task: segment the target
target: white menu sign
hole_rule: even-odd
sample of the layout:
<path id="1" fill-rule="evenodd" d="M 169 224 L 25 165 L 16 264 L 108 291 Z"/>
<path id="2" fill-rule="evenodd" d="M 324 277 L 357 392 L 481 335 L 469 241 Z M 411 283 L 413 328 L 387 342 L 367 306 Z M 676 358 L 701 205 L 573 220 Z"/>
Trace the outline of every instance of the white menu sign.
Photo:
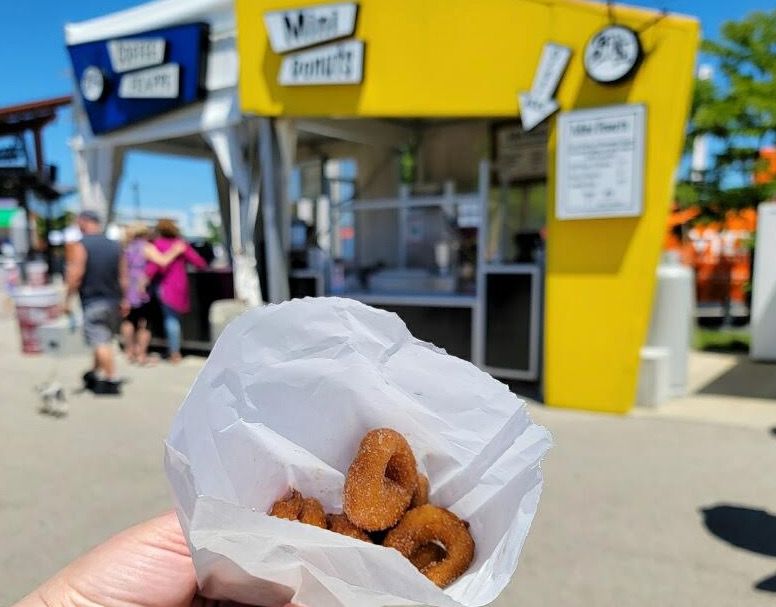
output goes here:
<path id="1" fill-rule="evenodd" d="M 336 39 L 351 36 L 355 30 L 357 4 L 353 2 L 347 3 L 326 4 L 309 7 L 284 10 L 265 13 L 264 18 L 272 50 L 279 54 Z"/>
<path id="2" fill-rule="evenodd" d="M 344 42 L 325 45 L 308 50 L 285 56 L 282 61 L 278 78 L 279 84 L 283 86 L 357 84 L 361 82 L 363 74 L 363 65 L 364 43 L 358 39 Z"/>
<path id="3" fill-rule="evenodd" d="M 156 98 L 169 99 L 178 98 L 179 92 L 180 68 L 178 64 L 173 63 L 125 74 L 121 78 L 117 96 L 124 99 L 152 99 Z"/>
<path id="4" fill-rule="evenodd" d="M 641 215 L 643 208 L 645 148 L 645 105 L 629 104 L 574 111 L 561 114 L 558 119 L 557 153 L 556 214 L 558 219 L 604 218 L 611 217 L 632 217 Z"/>
<path id="5" fill-rule="evenodd" d="M 135 39 L 110 40 L 107 44 L 111 64 L 114 72 L 119 73 L 161 64 L 164 60 L 166 41 L 162 38 L 139 38 Z"/>

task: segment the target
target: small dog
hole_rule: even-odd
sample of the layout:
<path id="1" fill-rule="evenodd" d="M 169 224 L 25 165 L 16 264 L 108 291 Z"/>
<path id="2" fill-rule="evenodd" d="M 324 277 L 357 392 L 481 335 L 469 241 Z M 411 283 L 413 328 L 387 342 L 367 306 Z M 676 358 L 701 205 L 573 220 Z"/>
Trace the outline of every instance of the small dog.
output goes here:
<path id="1" fill-rule="evenodd" d="M 51 415 L 58 418 L 65 416 L 69 413 L 69 406 L 65 390 L 60 382 L 56 381 L 52 381 L 38 385 L 35 388 L 42 400 L 42 405 L 39 411 L 43 414 Z"/>

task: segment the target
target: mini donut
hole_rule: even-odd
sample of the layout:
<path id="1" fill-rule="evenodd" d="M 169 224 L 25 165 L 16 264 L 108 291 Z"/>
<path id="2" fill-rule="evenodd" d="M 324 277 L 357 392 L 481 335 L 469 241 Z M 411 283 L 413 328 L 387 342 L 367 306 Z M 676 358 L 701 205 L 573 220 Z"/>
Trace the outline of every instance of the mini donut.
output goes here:
<path id="1" fill-rule="evenodd" d="M 297 490 L 291 490 L 290 494 L 274 503 L 269 514 L 273 516 L 289 520 L 297 520 L 303 505 L 303 497 Z"/>
<path id="2" fill-rule="evenodd" d="M 433 542 L 422 545 L 410 555 L 409 559 L 416 568 L 423 572 L 430 566 L 442 561 L 446 558 L 447 553 L 443 547 Z"/>
<path id="3" fill-rule="evenodd" d="M 303 523 L 313 525 L 325 529 L 327 528 L 326 516 L 323 507 L 316 499 L 311 498 L 307 498 L 303 500 L 301 509 L 297 520 Z"/>
<path id="4" fill-rule="evenodd" d="M 418 473 L 418 479 L 417 486 L 410 505 L 410 508 L 414 508 L 428 503 L 429 485 L 429 480 L 425 475 Z"/>
<path id="5" fill-rule="evenodd" d="M 371 538 L 363 531 L 357 527 L 349 520 L 345 514 L 331 514 L 327 516 L 328 529 L 331 531 L 370 543 L 372 543 Z"/>
<path id="6" fill-rule="evenodd" d="M 474 542 L 464 522 L 452 513 L 442 508 L 429 504 L 408 511 L 397 526 L 387 534 L 383 546 L 395 548 L 409 559 L 421 546 L 437 542 L 445 547 L 446 555 L 441 561 L 426 566 L 421 572 L 433 582 L 441 587 L 447 586 L 465 572 L 474 557 Z"/>
<path id="7" fill-rule="evenodd" d="M 343 508 L 348 518 L 358 527 L 367 531 L 377 531 L 389 528 L 397 523 L 409 506 L 417 485 L 417 475 L 415 458 L 409 445 L 404 437 L 396 431 L 384 428 L 370 431 L 361 442 L 358 451 L 346 477 L 343 492 Z"/>

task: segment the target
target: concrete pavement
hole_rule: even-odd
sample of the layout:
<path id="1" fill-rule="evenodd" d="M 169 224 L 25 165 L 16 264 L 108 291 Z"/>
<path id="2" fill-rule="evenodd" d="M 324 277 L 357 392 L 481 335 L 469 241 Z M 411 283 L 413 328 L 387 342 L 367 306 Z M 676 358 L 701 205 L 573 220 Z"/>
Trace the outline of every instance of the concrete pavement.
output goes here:
<path id="1" fill-rule="evenodd" d="M 699 401 L 674 404 L 664 409 L 619 417 L 531 407 L 532 417 L 552 430 L 556 445 L 545 461 L 545 488 L 537 518 L 523 552 L 516 577 L 493 606 L 532 605 L 773 605 L 776 570 L 776 439 L 768 428 L 776 423 L 776 401 L 752 397 L 745 403 L 759 412 L 740 423 L 734 398 L 701 392 L 727 371 L 712 373 L 701 382 Z M 0 369 L 3 373 L 2 410 L 0 417 L 0 537 L 4 543 L 0 563 L 0 604 L 9 604 L 85 550 L 119 530 L 171 505 L 162 467 L 162 438 L 203 360 L 187 359 L 180 367 L 130 368 L 123 399 L 100 399 L 84 394 L 71 397 L 71 415 L 62 421 L 39 415 L 33 385 L 47 377 L 55 365 L 51 359 L 19 357 L 16 329 L 8 320 L 0 321 Z M 59 375 L 75 385 L 78 371 L 88 366 L 86 359 L 75 357 L 59 364 Z M 719 412 L 703 416 L 709 399 L 725 397 Z"/>

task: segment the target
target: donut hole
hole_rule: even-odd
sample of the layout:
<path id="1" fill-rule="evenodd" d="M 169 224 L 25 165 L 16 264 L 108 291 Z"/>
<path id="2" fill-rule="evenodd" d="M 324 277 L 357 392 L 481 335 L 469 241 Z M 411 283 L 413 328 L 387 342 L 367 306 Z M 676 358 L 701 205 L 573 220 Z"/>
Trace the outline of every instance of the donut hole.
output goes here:
<path id="1" fill-rule="evenodd" d="M 409 468 L 406 459 L 400 454 L 396 454 L 389 459 L 385 469 L 384 476 L 387 480 L 400 486 L 408 491 L 414 491 L 415 482 L 413 482 L 412 473 L 414 473 L 414 468 Z"/>
<path id="2" fill-rule="evenodd" d="M 422 572 L 446 559 L 448 555 L 446 548 L 441 542 L 434 540 L 420 544 L 410 555 L 409 560 Z"/>

